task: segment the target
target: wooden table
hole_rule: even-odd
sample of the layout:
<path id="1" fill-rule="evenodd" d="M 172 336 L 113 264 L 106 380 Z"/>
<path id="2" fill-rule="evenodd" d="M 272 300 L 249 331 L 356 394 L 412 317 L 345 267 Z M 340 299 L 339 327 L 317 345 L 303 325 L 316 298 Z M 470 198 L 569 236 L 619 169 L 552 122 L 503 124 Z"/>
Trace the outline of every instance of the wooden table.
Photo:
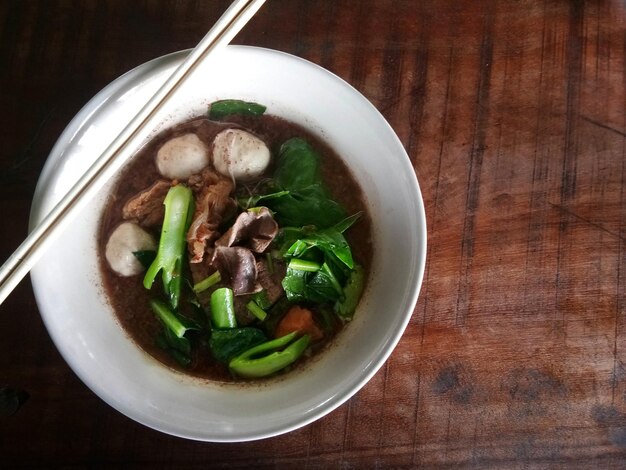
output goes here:
<path id="1" fill-rule="evenodd" d="M 617 468 L 626 466 L 626 10 L 618 1 L 341 1 L 271 0 L 233 42 L 282 50 L 320 64 L 351 83 L 380 109 L 405 145 L 421 185 L 428 218 L 428 262 L 420 297 L 407 331 L 389 361 L 355 397 L 323 419 L 287 435 L 256 442 L 225 445 L 187 441 L 147 429 L 110 408 L 81 383 L 57 353 L 41 321 L 29 281 L 24 281 L 0 308 L 0 383 L 27 391 L 31 398 L 13 415 L 0 417 L 0 467 L 125 465 L 155 468 L 211 467 L 298 468 L 498 467 Z M 81 106 L 100 89 L 126 71 L 154 57 L 193 46 L 228 5 L 228 1 L 4 1 L 0 5 L 0 259 L 6 259 L 26 234 L 29 208 L 38 175 L 55 140 Z"/>

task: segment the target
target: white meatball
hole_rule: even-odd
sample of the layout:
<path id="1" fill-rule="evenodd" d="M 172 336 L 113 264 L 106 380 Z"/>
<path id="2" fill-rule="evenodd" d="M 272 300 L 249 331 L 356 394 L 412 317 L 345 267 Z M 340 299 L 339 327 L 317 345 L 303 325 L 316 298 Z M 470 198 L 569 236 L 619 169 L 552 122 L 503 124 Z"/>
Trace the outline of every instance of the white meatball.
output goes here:
<path id="1" fill-rule="evenodd" d="M 215 138 L 213 144 L 213 164 L 216 170 L 225 176 L 229 176 L 235 180 L 243 181 L 247 181 L 259 176 L 264 172 L 270 161 L 270 152 L 267 146 L 262 140 L 248 132 L 238 129 L 226 129 L 218 134 Z"/>
<path id="2" fill-rule="evenodd" d="M 105 252 L 105 257 L 111 268 L 121 276 L 132 276 L 140 273 L 145 269 L 137 259 L 133 252 L 145 250 L 155 250 L 157 245 L 155 239 L 147 232 L 135 223 L 129 222 L 123 222 L 112 233 L 106 245 Z"/>
<path id="3" fill-rule="evenodd" d="M 156 160 L 157 168 L 162 175 L 170 179 L 186 179 L 190 176 L 199 172 L 209 164 L 210 158 L 207 146 L 203 143 L 197 135 L 193 133 L 189 133 L 171 139 L 161 146 L 157 153 Z"/>

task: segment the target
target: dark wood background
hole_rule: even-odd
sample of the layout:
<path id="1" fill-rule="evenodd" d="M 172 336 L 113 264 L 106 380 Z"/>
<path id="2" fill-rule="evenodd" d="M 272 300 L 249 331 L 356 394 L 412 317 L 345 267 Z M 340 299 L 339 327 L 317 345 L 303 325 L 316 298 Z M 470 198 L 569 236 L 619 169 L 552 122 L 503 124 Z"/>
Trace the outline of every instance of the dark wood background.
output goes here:
<path id="1" fill-rule="evenodd" d="M 234 42 L 282 50 L 316 62 L 348 81 L 376 105 L 395 129 L 406 148 L 420 182 L 428 218 L 428 262 L 420 298 L 407 331 L 388 362 L 363 390 L 329 416 L 290 434 L 262 441 L 226 445 L 185 441 L 143 427 L 108 407 L 81 383 L 60 357 L 44 329 L 27 279 L 0 308 L 0 384 L 27 390 L 30 398 L 13 416 L 0 416 L 0 467 L 83 466 L 311 468 L 486 467 L 626 468 L 626 69 L 626 11 L 622 1 L 398 1 L 270 0 Z M 20 1 L 0 0 L 0 259 L 5 260 L 26 234 L 28 213 L 38 175 L 54 142 L 73 116 L 95 93 L 124 72 L 154 57 L 194 46 L 228 5 L 228 1 Z"/>

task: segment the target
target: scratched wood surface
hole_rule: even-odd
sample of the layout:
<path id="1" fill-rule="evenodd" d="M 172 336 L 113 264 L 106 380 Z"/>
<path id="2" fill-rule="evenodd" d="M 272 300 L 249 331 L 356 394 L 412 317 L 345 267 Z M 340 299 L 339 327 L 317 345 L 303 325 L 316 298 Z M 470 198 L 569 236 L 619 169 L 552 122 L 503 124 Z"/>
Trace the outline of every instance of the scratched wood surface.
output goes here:
<path id="1" fill-rule="evenodd" d="M 355 397 L 323 419 L 287 435 L 251 443 L 223 445 L 185 441 L 144 428 L 107 406 L 82 384 L 59 356 L 42 323 L 27 279 L 0 308 L 0 383 L 25 390 L 31 397 L 13 416 L 0 416 L 0 467 L 83 466 L 311 468 L 488 467 L 624 468 L 626 464 L 626 119 L 626 10 L 619 1 L 317 1 L 271 0 L 235 42 L 287 51 L 320 64 L 351 83 L 380 109 L 404 143 L 420 182 L 428 219 L 428 262 L 420 298 L 406 333 L 386 365 Z M 56 138 L 82 105 L 101 88 L 130 68 L 163 54 L 193 46 L 227 6 L 227 1 L 2 1 L 0 7 L 0 257 L 3 261 L 25 236 L 29 208 L 37 177 Z"/>

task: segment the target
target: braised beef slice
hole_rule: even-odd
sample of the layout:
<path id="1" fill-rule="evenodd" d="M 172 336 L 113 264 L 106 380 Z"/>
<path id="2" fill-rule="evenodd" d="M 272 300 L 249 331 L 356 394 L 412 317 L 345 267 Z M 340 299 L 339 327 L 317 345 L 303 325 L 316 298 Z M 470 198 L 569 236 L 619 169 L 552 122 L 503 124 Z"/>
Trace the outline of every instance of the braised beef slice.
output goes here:
<path id="1" fill-rule="evenodd" d="M 212 263 L 220 272 L 223 281 L 227 282 L 231 287 L 235 295 L 243 295 L 258 292 L 263 289 L 257 282 L 257 276 L 256 261 L 254 255 L 249 249 L 241 247 L 228 247 L 216 246 L 213 254 Z"/>
<path id="2" fill-rule="evenodd" d="M 268 263 L 262 259 L 257 261 L 256 267 L 257 269 L 257 281 L 265 291 L 269 302 L 273 304 L 284 295 L 284 290 L 281 283 L 283 278 L 285 277 L 286 268 L 283 263 L 274 263 L 272 272 L 269 271 Z"/>
<path id="3" fill-rule="evenodd" d="M 264 207 L 255 212 L 249 211 L 240 214 L 231 228 L 220 238 L 214 243 L 219 246 L 234 246 L 234 245 L 246 247 L 257 253 L 263 253 L 271 243 L 278 232 L 278 225 L 275 221 L 271 212 Z"/>
<path id="4" fill-rule="evenodd" d="M 196 284 L 203 280 L 213 273 L 215 269 L 210 265 L 210 260 L 205 258 L 201 263 L 189 264 L 193 284 Z M 208 309 L 210 305 L 210 296 L 213 289 L 210 289 L 196 294 L 199 302 L 205 309 Z"/>
<path id="5" fill-rule="evenodd" d="M 168 191 L 171 187 L 171 182 L 167 180 L 157 180 L 152 186 L 128 200 L 122 209 L 123 218 L 127 220 L 134 219 L 141 225 L 148 228 L 160 226 L 163 221 L 165 209 L 163 203 Z"/>
<path id="6" fill-rule="evenodd" d="M 188 249 L 190 256 L 190 263 L 200 263 L 204 258 L 205 253 L 211 251 L 211 244 L 220 237 L 219 227 L 223 220 L 231 216 L 236 208 L 236 202 L 229 196 L 233 190 L 233 182 L 209 169 L 205 169 L 200 175 L 195 175 L 189 178 L 188 183 L 195 195 L 195 208 L 192 222 L 187 234 Z"/>
<path id="7" fill-rule="evenodd" d="M 247 309 L 247 304 L 251 299 L 250 295 L 234 296 L 234 308 L 238 326 L 245 326 L 255 321 L 256 317 Z M 215 271 L 214 267 L 210 265 L 210 259 L 206 259 L 201 263 L 191 264 L 190 267 L 192 278 L 194 284 L 203 280 Z M 210 302 L 211 294 L 216 288 L 223 287 L 230 287 L 229 283 L 221 282 L 210 289 L 197 293 L 197 299 L 206 312 L 210 312 Z"/>
<path id="8" fill-rule="evenodd" d="M 233 306 L 234 304 L 235 315 L 237 322 L 237 326 L 246 326 L 252 323 L 256 320 L 256 317 L 248 310 L 247 305 L 250 302 L 251 298 L 250 296 L 235 296 Z"/>

